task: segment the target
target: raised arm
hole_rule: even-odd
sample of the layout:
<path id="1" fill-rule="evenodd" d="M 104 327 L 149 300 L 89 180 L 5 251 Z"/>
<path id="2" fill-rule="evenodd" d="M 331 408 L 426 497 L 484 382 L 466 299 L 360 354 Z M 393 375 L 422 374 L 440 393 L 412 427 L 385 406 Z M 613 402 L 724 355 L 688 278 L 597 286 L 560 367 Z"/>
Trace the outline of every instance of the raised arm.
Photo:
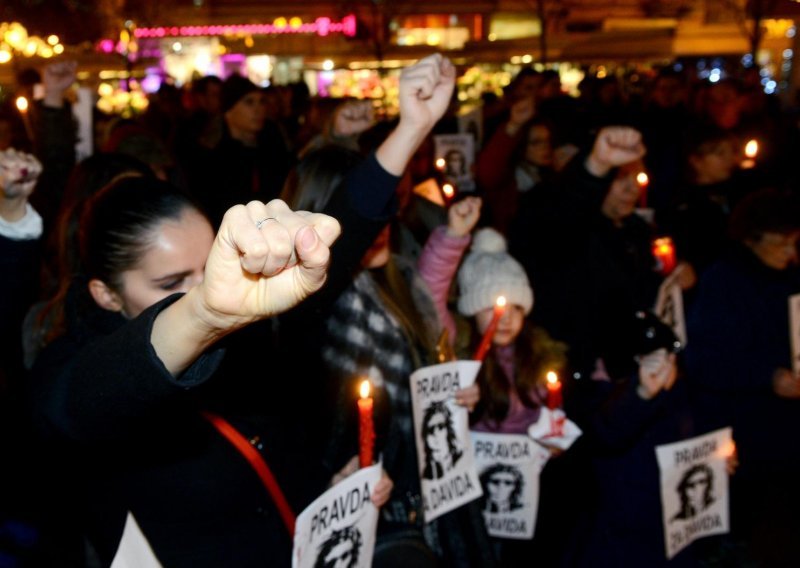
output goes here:
<path id="1" fill-rule="evenodd" d="M 322 293 L 304 306 L 303 310 L 324 310 L 350 283 L 355 272 L 359 269 L 362 258 L 377 236 L 395 215 L 397 206 L 396 188 L 400 178 L 414 153 L 446 110 L 455 84 L 455 72 L 451 62 L 436 53 L 405 69 L 400 79 L 400 117 L 398 125 L 372 156 L 357 167 L 348 177 L 345 192 L 336 192 L 325 212 L 337 218 L 342 223 L 343 235 L 332 251 L 332 265 L 328 283 Z"/>
<path id="2" fill-rule="evenodd" d="M 208 347 L 227 334 L 260 319 L 276 315 L 293 307 L 318 290 L 325 282 L 331 246 L 340 233 L 340 227 L 336 220 L 326 215 L 292 211 L 279 199 L 266 204 L 257 201 L 233 207 L 226 213 L 206 264 L 204 281 L 158 315 L 153 325 L 151 341 L 156 353 L 168 371 L 174 375 L 183 371 Z"/>
<path id="3" fill-rule="evenodd" d="M 399 93 L 400 121 L 397 127 L 377 150 L 376 157 L 383 168 L 393 175 L 401 175 L 416 150 L 438 120 L 442 117 L 450 102 L 455 83 L 455 68 L 448 59 L 439 54 L 434 54 L 403 70 L 401 75 Z"/>
<path id="4" fill-rule="evenodd" d="M 471 240 L 470 235 L 480 216 L 481 206 L 481 199 L 476 197 L 468 197 L 452 205 L 448 212 L 448 226 L 440 226 L 432 232 L 425 245 L 418 261 L 419 274 L 429 287 L 440 319 L 448 333 L 452 345 L 456 339 L 456 326 L 447 306 L 450 288 L 462 257 Z"/>

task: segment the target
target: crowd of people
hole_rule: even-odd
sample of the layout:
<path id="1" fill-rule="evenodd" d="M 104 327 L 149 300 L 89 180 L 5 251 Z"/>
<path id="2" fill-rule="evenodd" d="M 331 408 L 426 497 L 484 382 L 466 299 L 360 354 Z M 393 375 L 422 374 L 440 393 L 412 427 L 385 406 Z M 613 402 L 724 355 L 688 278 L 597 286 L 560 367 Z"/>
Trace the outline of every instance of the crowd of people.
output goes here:
<path id="1" fill-rule="evenodd" d="M 374 386 L 376 446 L 385 474 L 371 496 L 380 511 L 374 566 L 799 566 L 800 451 L 792 433 L 800 415 L 800 379 L 792 350 L 789 299 L 799 292 L 800 205 L 793 159 L 800 147 L 795 118 L 750 80 L 751 71 L 713 83 L 696 82 L 668 67 L 653 76 L 643 96 L 629 97 L 615 78 L 583 80 L 578 98 L 565 95 L 556 72 L 522 69 L 500 97 L 486 94 L 473 172 L 458 171 L 474 178 L 477 188 L 434 203 L 415 188 L 446 175 L 435 163 L 433 135 L 457 132 L 456 67 L 438 53 L 404 69 L 399 80 L 399 114 L 394 120 L 376 121 L 372 101 L 313 99 L 301 86 L 260 88 L 243 76 L 198 78 L 181 90 L 165 84 L 140 118 L 118 121 L 97 136 L 95 153 L 76 164 L 68 91 L 75 81 L 74 63 L 52 63 L 31 81 L 44 85 L 45 98 L 32 106 L 22 125 L 10 110 L 0 110 L 0 417 L 4 465 L 0 479 L 0 566 L 109 566 L 131 513 L 163 566 L 289 566 L 293 541 L 286 511 L 299 512 L 326 489 L 358 469 L 357 383 L 368 377 Z M 443 476 L 441 459 L 418 468 L 409 377 L 416 369 L 454 358 L 469 359 L 489 326 L 500 294 L 508 301 L 475 384 L 455 392 L 455 403 L 468 409 L 473 431 L 525 435 L 547 404 L 546 374 L 556 370 L 564 385 L 563 408 L 584 433 L 566 452 L 553 448 L 542 472 L 536 532 L 530 541 L 489 537 L 477 500 L 425 523 L 419 481 Z M 738 453 L 729 458 L 731 531 L 697 541 L 666 560 L 656 446 L 731 426 Z M 659 289 L 669 276 L 683 289 L 686 341 L 652 313 Z M 271 469 L 279 489 L 269 491 L 222 433 L 221 423 L 241 433 Z M 444 406 L 426 417 L 423 435 L 433 451 L 449 442 Z M 677 257 L 674 268 L 653 254 L 653 238 L 671 236 Z M 515 477 L 500 468 L 496 477 L 511 487 Z M 758 142 L 756 155 L 743 155 L 750 140 Z M 699 469 L 691 484 L 711 483 Z"/>

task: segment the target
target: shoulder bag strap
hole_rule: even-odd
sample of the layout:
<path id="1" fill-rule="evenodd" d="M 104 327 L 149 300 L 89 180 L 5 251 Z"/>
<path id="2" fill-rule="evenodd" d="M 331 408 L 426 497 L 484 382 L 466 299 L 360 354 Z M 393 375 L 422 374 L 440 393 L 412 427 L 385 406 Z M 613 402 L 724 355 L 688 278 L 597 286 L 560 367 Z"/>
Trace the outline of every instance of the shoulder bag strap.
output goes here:
<path id="1" fill-rule="evenodd" d="M 209 421 L 219 433 L 231 443 L 247 460 L 258 475 L 273 500 L 290 535 L 294 536 L 296 518 L 282 491 L 270 469 L 263 457 L 239 431 L 226 420 L 219 415 L 206 411 L 200 412 L 205 419 Z"/>

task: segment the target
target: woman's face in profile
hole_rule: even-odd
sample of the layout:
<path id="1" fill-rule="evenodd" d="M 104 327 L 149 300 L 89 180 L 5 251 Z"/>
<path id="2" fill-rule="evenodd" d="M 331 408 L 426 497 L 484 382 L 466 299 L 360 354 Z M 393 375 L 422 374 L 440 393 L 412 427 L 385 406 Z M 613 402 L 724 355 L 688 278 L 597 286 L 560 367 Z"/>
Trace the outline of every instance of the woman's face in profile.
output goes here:
<path id="1" fill-rule="evenodd" d="M 764 265 L 775 270 L 785 270 L 790 266 L 798 262 L 798 256 L 797 245 L 800 238 L 800 232 L 788 233 L 765 232 L 758 241 L 750 241 L 746 243 L 748 246 Z"/>
<path id="2" fill-rule="evenodd" d="M 133 318 L 152 305 L 176 292 L 184 292 L 203 281 L 204 267 L 214 239 L 214 233 L 207 219 L 194 209 L 186 208 L 178 219 L 165 219 L 153 233 L 148 247 L 135 268 L 122 273 L 119 294 L 125 316 Z"/>
<path id="3" fill-rule="evenodd" d="M 553 149 L 551 141 L 551 137 L 549 129 L 543 125 L 534 125 L 529 130 L 526 142 L 527 144 L 524 154 L 525 160 L 536 166 L 543 167 L 550 167 L 553 163 Z"/>

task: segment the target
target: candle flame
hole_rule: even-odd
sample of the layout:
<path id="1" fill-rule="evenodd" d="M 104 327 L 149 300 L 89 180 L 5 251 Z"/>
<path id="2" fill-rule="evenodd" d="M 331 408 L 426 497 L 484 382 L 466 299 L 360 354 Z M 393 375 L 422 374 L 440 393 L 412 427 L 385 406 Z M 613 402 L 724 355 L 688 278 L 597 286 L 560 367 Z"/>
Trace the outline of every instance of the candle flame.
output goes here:
<path id="1" fill-rule="evenodd" d="M 642 187 L 646 187 L 649 183 L 649 176 L 644 172 L 639 172 L 636 177 L 636 180 L 638 184 Z"/>
<path id="2" fill-rule="evenodd" d="M 496 306 L 501 307 L 505 307 L 507 302 L 506 298 L 503 296 L 499 296 L 496 301 Z"/>
<path id="3" fill-rule="evenodd" d="M 670 252 L 672 249 L 672 239 L 669 237 L 662 237 L 654 240 L 653 243 L 654 247 L 660 252 Z"/>
<path id="4" fill-rule="evenodd" d="M 759 149 L 759 145 L 757 140 L 751 139 L 745 146 L 744 152 L 746 157 L 750 159 L 755 158 L 757 154 Z"/>
<path id="5" fill-rule="evenodd" d="M 553 371 L 549 371 L 546 375 L 546 379 L 548 383 L 554 385 L 558 382 L 558 378 L 557 374 Z"/>
<path id="6" fill-rule="evenodd" d="M 446 160 L 443 158 L 439 158 L 435 160 L 435 167 L 439 170 L 444 170 L 446 166 Z"/>
<path id="7" fill-rule="evenodd" d="M 17 109 L 21 112 L 26 112 L 28 109 L 29 105 L 28 100 L 23 96 L 21 96 L 16 99 L 16 105 Z"/>
<path id="8" fill-rule="evenodd" d="M 446 183 L 442 186 L 442 190 L 445 195 L 448 199 L 453 197 L 454 193 L 455 193 L 455 189 L 452 184 L 448 183 Z"/>
<path id="9" fill-rule="evenodd" d="M 360 386 L 360 397 L 363 399 L 369 398 L 371 389 L 370 382 L 367 380 L 363 380 Z"/>

